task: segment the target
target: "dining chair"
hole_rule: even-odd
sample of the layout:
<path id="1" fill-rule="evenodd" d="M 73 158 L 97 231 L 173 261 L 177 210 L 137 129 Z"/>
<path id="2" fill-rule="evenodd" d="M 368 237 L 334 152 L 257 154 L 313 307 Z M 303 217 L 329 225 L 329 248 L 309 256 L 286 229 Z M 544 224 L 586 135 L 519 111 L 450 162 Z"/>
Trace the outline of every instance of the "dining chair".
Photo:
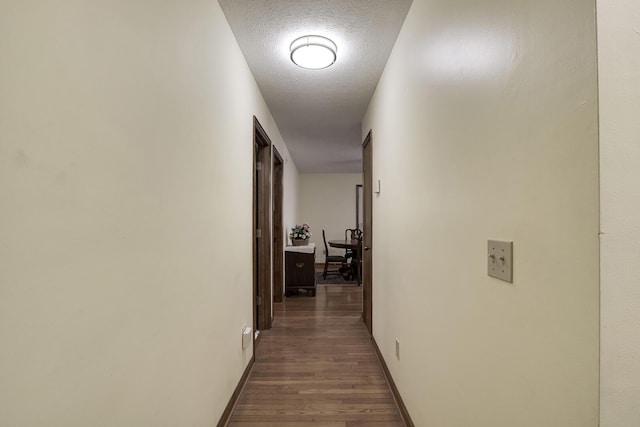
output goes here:
<path id="1" fill-rule="evenodd" d="M 329 263 L 340 263 L 341 268 L 347 261 L 344 256 L 336 255 L 329 255 L 328 247 L 325 235 L 325 231 L 323 228 L 322 232 L 323 240 L 325 251 L 325 261 L 323 273 L 323 279 L 327 279 L 326 278 L 328 274 L 334 274 L 341 275 L 342 273 L 340 269 L 334 270 L 328 270 Z"/>

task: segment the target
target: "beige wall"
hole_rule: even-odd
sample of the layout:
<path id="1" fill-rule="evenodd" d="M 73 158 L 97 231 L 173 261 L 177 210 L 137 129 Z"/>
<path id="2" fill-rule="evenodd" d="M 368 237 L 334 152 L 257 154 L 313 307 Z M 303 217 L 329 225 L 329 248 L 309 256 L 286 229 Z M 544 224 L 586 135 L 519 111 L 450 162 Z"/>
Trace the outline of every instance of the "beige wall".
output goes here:
<path id="1" fill-rule="evenodd" d="M 598 229 L 598 151 L 594 4 L 590 2 L 489 0 L 477 3 L 415 0 L 364 119 L 363 134 L 373 128 L 374 179 L 381 179 L 381 194 L 373 199 L 373 332 L 416 425 L 458 427 L 594 427 L 598 425 Z M 514 284 L 509 284 L 487 276 L 487 239 L 514 241 Z M 395 358 L 394 339 L 400 340 L 401 360 Z"/>
<path id="2" fill-rule="evenodd" d="M 599 63 L 601 184 L 601 349 L 601 427 L 636 427 L 640 422 L 640 335 L 638 328 L 640 324 L 640 295 L 638 288 L 640 273 L 640 34 L 640 3 L 632 0 L 615 0 L 611 1 L 598 1 L 598 41 Z"/>
<path id="3" fill-rule="evenodd" d="M 256 114 L 284 157 L 289 155 L 216 1 L 144 1 L 77 2 L 57 0 L 46 1 L 3 1 L 0 10 L 0 329 L 0 426 L 215 426 L 253 351 L 241 349 L 241 328 L 252 323 L 252 218 L 252 114 Z M 286 174 L 286 223 L 295 222 L 296 168 L 289 159 Z"/>
<path id="4" fill-rule="evenodd" d="M 322 229 L 325 229 L 327 240 L 344 239 L 344 232 L 346 228 L 355 228 L 356 222 L 356 185 L 362 184 L 362 174 L 300 174 L 298 199 L 299 207 L 299 223 L 308 223 L 311 227 L 312 236 L 311 241 L 317 243 L 316 258 L 316 263 L 324 263 L 325 257 L 322 236 Z M 330 248 L 329 252 L 333 255 L 344 255 L 344 250 Z"/>

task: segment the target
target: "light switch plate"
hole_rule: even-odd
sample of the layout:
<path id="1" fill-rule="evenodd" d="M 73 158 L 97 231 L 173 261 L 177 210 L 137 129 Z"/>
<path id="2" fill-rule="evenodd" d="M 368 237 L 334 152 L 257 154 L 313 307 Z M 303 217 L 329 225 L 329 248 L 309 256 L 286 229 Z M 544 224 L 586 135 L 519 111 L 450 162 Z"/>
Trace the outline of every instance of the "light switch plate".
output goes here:
<path id="1" fill-rule="evenodd" d="M 513 284 L 513 242 L 494 241 L 490 240 L 488 242 L 488 275 Z"/>

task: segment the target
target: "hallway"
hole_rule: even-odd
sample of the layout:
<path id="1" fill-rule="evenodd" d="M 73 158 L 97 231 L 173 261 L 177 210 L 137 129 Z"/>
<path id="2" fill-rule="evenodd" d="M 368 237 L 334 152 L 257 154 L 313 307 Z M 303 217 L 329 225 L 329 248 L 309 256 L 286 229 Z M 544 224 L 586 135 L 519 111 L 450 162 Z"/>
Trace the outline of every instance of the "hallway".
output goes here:
<path id="1" fill-rule="evenodd" d="M 275 317 L 273 329 L 265 332 L 257 346 L 255 365 L 229 423 L 231 427 L 249 426 L 278 427 L 313 425 L 317 427 L 404 426 L 400 414 L 386 382 L 372 342 L 360 317 L 362 294 L 360 286 L 319 286 L 315 299 L 302 294 L 287 299 L 286 303 L 275 304 Z"/>
<path id="2" fill-rule="evenodd" d="M 381 426 L 401 423 L 373 349 L 391 369 L 402 417 L 421 427 L 640 427 L 640 4 L 638 0 L 587 1 L 307 0 L 127 1 L 10 0 L 0 2 L 0 285 L 0 426 L 58 427 L 291 426 Z M 365 233 L 374 271 L 366 284 L 371 287 L 373 342 L 359 320 L 359 289 L 323 286 L 316 298 L 301 295 L 275 307 L 275 326 L 257 344 L 243 345 L 242 334 L 255 325 L 256 302 L 267 304 L 282 297 L 280 240 L 289 243 L 289 230 L 299 223 L 311 225 L 318 263 L 322 262 L 321 229 L 331 241 L 359 222 L 366 193 L 374 228 Z M 333 41 L 335 62 L 327 69 L 304 69 L 290 58 L 301 37 L 318 35 Z M 511 282 L 489 275 L 496 266 L 489 252 L 490 241 L 502 241 L 513 249 Z M 261 287 L 273 295 L 256 299 L 254 263 L 256 240 L 264 247 Z M 262 162 L 255 159 L 256 120 L 271 140 Z M 268 188 L 255 209 L 256 174 Z M 398 32 L 383 28 L 404 3 L 406 16 L 395 14 Z M 370 133 L 371 159 L 363 166 L 363 142 Z M 267 217 L 266 228 L 255 227 L 254 215 Z M 372 178 L 365 194 L 361 170 Z M 240 391 L 253 369 L 253 375 L 240 401 Z M 378 20 L 369 19 L 373 10 L 382 10 Z M 357 83 L 368 75 L 371 86 Z"/>

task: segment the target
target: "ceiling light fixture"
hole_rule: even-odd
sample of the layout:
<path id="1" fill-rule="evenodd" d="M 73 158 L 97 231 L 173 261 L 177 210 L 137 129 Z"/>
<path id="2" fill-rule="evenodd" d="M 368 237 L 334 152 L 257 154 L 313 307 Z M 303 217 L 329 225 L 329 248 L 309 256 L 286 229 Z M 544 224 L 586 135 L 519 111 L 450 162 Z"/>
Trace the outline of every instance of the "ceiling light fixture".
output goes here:
<path id="1" fill-rule="evenodd" d="M 327 68 L 333 64 L 337 58 L 337 47 L 335 43 L 329 39 L 321 36 L 308 35 L 295 39 L 290 46 L 290 58 L 292 62 L 302 68 L 315 70 Z"/>

